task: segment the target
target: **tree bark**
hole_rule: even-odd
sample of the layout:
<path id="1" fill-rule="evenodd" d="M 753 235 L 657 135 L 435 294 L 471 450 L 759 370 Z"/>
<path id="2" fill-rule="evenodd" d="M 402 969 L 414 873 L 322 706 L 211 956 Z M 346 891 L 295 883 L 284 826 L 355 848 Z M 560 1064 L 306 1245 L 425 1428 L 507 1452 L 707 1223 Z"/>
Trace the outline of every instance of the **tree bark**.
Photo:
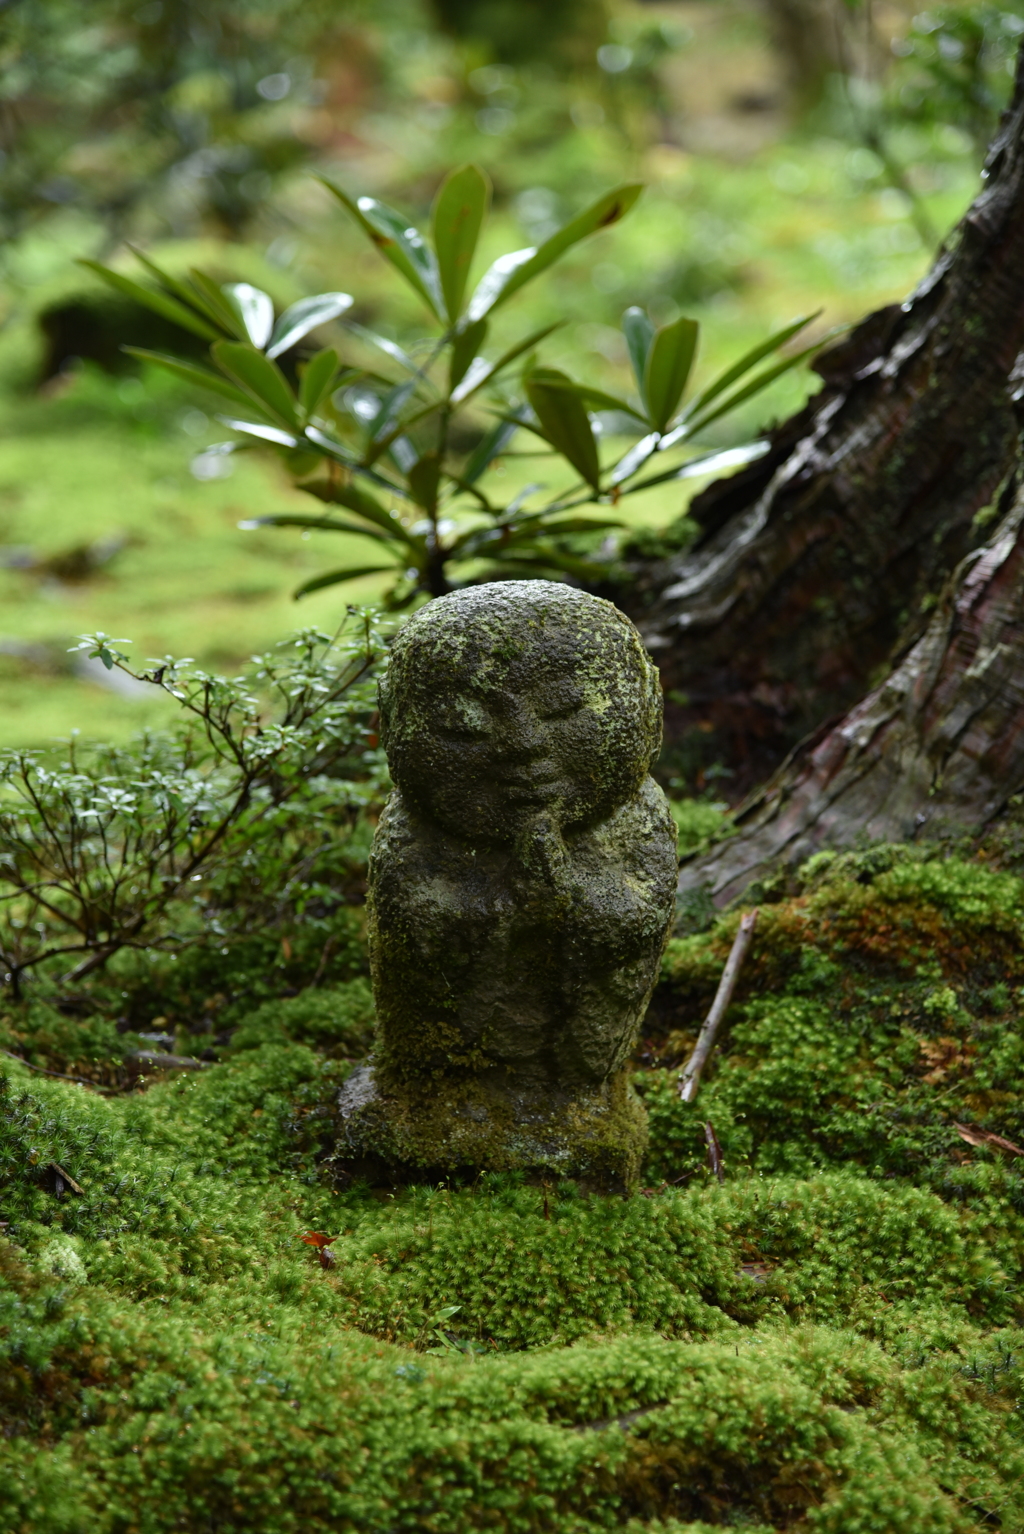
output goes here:
<path id="1" fill-rule="evenodd" d="M 842 721 L 805 743 L 768 783 L 736 812 L 739 835 L 682 867 L 680 890 L 704 887 L 718 905 L 724 903 L 776 868 L 795 865 L 816 851 L 876 840 L 901 841 L 980 831 L 1024 784 L 1024 489 L 1020 489 L 988 545 L 966 556 L 947 586 L 924 633 L 887 680 L 868 694 Z"/>
<path id="2" fill-rule="evenodd" d="M 731 771 L 734 800 L 775 769 L 795 743 L 830 717 L 841 717 L 921 634 L 934 593 L 981 536 L 978 515 L 995 506 L 1017 459 L 1020 425 L 1011 374 L 1024 344 L 1024 68 L 1021 50 L 1012 101 L 989 152 L 981 191 L 907 303 L 873 313 L 841 344 L 818 360 L 825 387 L 803 410 L 774 431 L 768 456 L 732 479 L 711 485 L 690 507 L 702 533 L 686 553 L 637 570 L 635 584 L 620 601 L 634 618 L 662 672 L 667 698 L 666 735 L 684 770 L 720 761 Z"/>

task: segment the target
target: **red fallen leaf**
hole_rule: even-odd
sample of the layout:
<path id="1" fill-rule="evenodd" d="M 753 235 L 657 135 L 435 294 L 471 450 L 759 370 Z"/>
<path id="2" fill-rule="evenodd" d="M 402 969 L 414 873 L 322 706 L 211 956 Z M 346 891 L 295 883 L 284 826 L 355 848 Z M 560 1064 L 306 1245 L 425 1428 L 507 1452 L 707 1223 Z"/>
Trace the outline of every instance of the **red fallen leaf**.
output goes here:
<path id="1" fill-rule="evenodd" d="M 329 1246 L 339 1238 L 337 1236 L 331 1237 L 319 1232 L 314 1231 L 310 1231 L 303 1235 L 297 1238 L 304 1243 L 313 1246 L 320 1250 Z"/>
<path id="2" fill-rule="evenodd" d="M 989 1145 L 1019 1156 L 1024 1156 L 1024 1149 L 1008 1139 L 989 1131 L 955 1122 L 954 1127 L 961 1138 L 969 1144 L 977 1147 Z"/>

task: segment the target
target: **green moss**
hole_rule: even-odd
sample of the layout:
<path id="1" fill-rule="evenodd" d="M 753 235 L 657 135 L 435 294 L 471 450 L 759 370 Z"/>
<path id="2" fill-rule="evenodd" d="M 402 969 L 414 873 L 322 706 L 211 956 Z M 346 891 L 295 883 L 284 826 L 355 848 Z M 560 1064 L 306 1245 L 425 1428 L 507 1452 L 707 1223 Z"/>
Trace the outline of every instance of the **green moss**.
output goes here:
<path id="1" fill-rule="evenodd" d="M 335 1133 L 333 1104 L 348 1067 L 337 1055 L 361 1039 L 366 993 L 353 984 L 269 1004 L 242 1022 L 226 1060 L 199 1074 L 110 1098 L 15 1067 L 0 1101 L 0 1194 L 8 1227 L 0 1256 L 0 1507 L 16 1534 L 159 1534 L 221 1526 L 266 1534 L 384 1531 L 706 1534 L 713 1528 L 865 1534 L 1024 1529 L 1024 1430 L 1021 1425 L 1024 1158 L 960 1138 L 958 1122 L 1024 1142 L 1024 882 L 976 864 L 876 851 L 806 869 L 799 896 L 763 908 L 755 945 L 695 1106 L 679 1104 L 674 1075 L 716 986 L 738 916 L 670 945 L 639 1077 L 653 1132 L 644 1197 L 601 1197 L 553 1175 L 543 1184 L 508 1173 L 381 1194 L 323 1176 Z M 724 1186 L 707 1175 L 702 1123 L 712 1120 L 727 1158 Z M 311 1229 L 336 1237 L 328 1269 L 298 1237 Z M 56 1198 L 50 1163 L 60 1165 L 84 1191 Z M 55 1027 L 42 1009 L 18 1029 Z"/>
<path id="2" fill-rule="evenodd" d="M 669 799 L 669 805 L 678 830 L 678 848 L 681 855 L 694 851 L 723 828 L 727 808 L 726 804 L 705 799 Z"/>
<path id="3" fill-rule="evenodd" d="M 66 1014 L 41 1001 L 0 1015 L 0 1044 L 8 1050 L 19 1054 L 42 1069 L 54 1069 L 66 1074 L 83 1073 L 98 1080 L 119 1075 L 127 1052 L 142 1047 L 137 1035 L 119 1033 L 114 1020 L 98 1012 L 84 1018 Z"/>
<path id="4" fill-rule="evenodd" d="M 366 1053 L 371 1046 L 374 1017 L 373 1001 L 369 983 L 360 976 L 348 983 L 329 989 L 308 988 L 297 996 L 269 1002 L 248 1014 L 231 1039 L 232 1051 L 248 1050 L 266 1043 L 302 1042 L 356 1056 Z"/>

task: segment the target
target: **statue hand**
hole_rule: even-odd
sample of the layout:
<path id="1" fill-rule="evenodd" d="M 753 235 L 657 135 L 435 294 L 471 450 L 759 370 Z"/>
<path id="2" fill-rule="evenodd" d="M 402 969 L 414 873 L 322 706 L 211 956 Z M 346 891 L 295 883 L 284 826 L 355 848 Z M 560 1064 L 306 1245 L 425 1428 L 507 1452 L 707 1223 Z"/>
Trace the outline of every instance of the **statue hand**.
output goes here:
<path id="1" fill-rule="evenodd" d="M 569 855 L 560 827 L 548 811 L 541 811 L 527 822 L 517 838 L 514 851 L 516 870 L 528 883 L 542 882 L 556 891 L 567 893 L 570 875 L 570 862 Z"/>

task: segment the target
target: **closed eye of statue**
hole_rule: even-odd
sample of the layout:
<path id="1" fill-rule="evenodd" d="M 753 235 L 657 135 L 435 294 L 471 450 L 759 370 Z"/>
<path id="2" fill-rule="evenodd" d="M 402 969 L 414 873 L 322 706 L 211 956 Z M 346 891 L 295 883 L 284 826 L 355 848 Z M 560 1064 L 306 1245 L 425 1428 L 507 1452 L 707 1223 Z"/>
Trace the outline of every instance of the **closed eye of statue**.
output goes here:
<path id="1" fill-rule="evenodd" d="M 437 733 L 452 741 L 473 742 L 479 742 L 488 739 L 491 733 L 490 729 L 487 725 L 455 720 L 439 722 L 435 728 Z"/>

